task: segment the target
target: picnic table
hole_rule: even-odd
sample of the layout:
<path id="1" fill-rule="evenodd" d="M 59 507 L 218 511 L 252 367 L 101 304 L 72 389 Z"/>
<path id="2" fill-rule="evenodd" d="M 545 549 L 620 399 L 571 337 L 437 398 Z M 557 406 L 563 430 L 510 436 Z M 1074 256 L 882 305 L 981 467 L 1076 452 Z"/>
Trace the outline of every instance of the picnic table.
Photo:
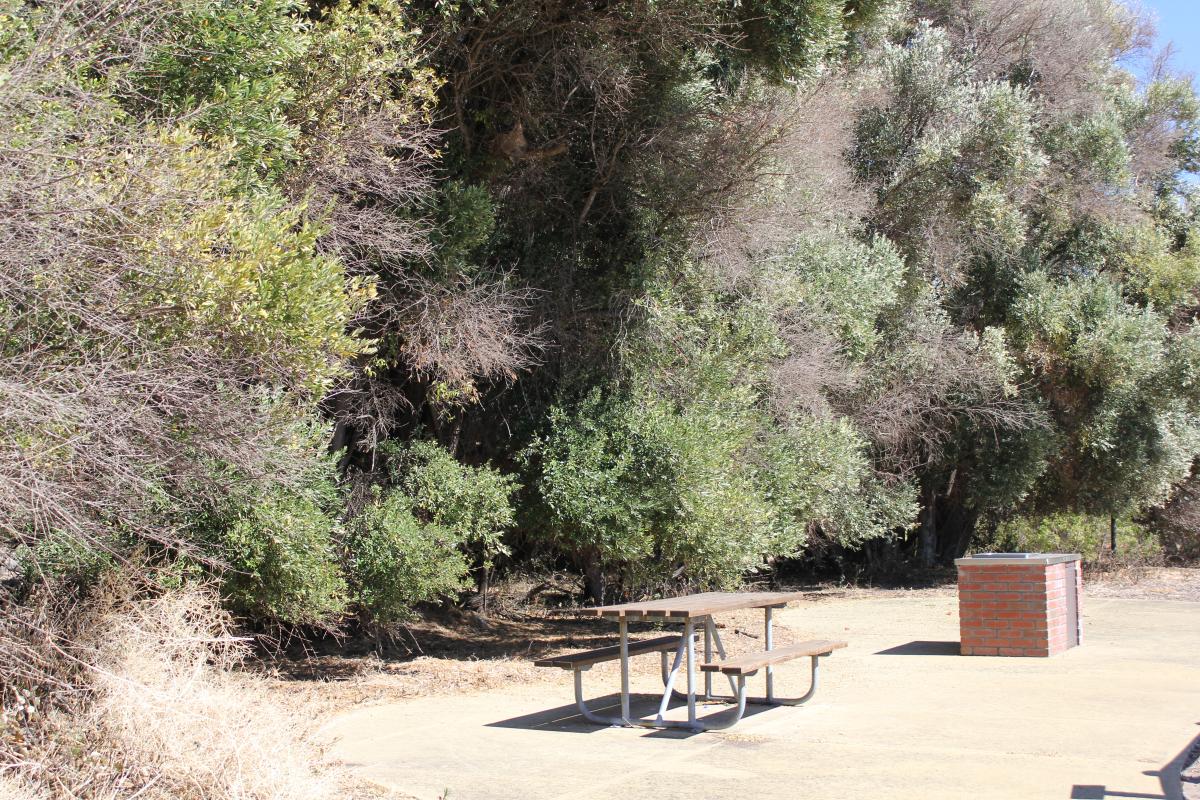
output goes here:
<path id="1" fill-rule="evenodd" d="M 846 646 L 845 642 L 819 639 L 775 649 L 773 638 L 773 611 L 801 598 L 801 592 L 755 592 L 751 593 L 708 592 L 677 597 L 572 610 L 575 614 L 614 619 L 618 622 L 619 644 L 535 661 L 535 665 L 573 670 L 576 704 L 585 718 L 595 724 L 663 728 L 682 728 L 699 731 L 728 728 L 740 721 L 749 702 L 773 705 L 797 705 L 810 699 L 817 689 L 818 659 Z M 713 615 L 747 609 L 764 609 L 764 652 L 728 658 Z M 664 689 L 657 715 L 651 719 L 633 716 L 630 710 L 630 657 L 659 652 Z M 619 659 L 621 676 L 620 717 L 599 715 L 588 707 L 583 695 L 582 674 L 598 663 Z M 778 698 L 774 692 L 774 665 L 803 656 L 811 656 L 811 684 L 807 693 L 797 698 Z M 683 624 L 682 635 L 630 642 L 628 626 L 630 620 L 659 619 Z M 723 711 L 700 720 L 697 713 L 697 666 L 704 676 L 703 699 L 736 703 L 734 714 L 716 720 Z M 766 692 L 763 698 L 747 698 L 746 678 L 765 669 Z M 689 715 L 686 722 L 663 718 L 674 695 L 686 700 Z M 728 678 L 732 696 L 714 695 L 711 678 L 719 672 Z M 673 685 L 686 664 L 687 695 L 676 692 Z M 704 639 L 703 662 L 697 664 L 696 625 L 701 627 Z M 668 656 L 673 650 L 675 658 L 668 669 Z"/>

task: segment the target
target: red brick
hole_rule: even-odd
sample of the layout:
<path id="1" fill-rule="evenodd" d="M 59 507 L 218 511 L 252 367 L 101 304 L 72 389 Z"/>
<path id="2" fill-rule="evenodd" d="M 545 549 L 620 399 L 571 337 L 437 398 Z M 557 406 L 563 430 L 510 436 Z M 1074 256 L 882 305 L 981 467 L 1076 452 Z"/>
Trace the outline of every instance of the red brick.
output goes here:
<path id="1" fill-rule="evenodd" d="M 985 656 L 998 654 L 998 648 L 994 647 L 971 646 L 969 647 L 964 647 L 962 652 L 966 655 Z"/>

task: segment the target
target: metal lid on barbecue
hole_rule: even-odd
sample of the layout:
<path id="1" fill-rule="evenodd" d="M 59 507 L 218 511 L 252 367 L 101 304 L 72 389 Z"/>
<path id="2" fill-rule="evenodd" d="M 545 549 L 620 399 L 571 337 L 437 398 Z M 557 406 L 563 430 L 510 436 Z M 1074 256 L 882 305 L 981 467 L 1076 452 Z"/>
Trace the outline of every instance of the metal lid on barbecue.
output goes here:
<path id="1" fill-rule="evenodd" d="M 971 565 L 975 566 L 987 564 L 1035 564 L 1048 565 L 1082 560 L 1080 554 L 1076 553 L 1069 554 L 1061 553 L 979 553 L 955 560 L 956 565 Z"/>

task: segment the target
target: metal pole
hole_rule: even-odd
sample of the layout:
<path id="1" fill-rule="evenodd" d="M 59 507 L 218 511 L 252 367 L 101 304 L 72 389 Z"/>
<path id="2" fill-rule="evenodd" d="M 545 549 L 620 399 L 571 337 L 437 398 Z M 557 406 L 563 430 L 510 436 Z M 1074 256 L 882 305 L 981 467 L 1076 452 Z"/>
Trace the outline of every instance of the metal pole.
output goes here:
<path id="1" fill-rule="evenodd" d="M 712 662 L 712 628 L 713 624 L 711 616 L 705 619 L 704 638 L 704 655 L 706 664 Z M 704 699 L 707 701 L 711 699 L 712 689 L 712 672 L 704 672 Z"/>
<path id="2" fill-rule="evenodd" d="M 686 640 L 687 654 L 687 684 L 688 706 L 688 723 L 695 723 L 697 718 L 696 700 L 694 620 L 688 617 L 685 622 L 685 628 L 684 635 Z"/>
<path id="3" fill-rule="evenodd" d="M 773 641 L 772 624 L 773 610 L 770 606 L 765 608 L 765 629 L 764 633 L 765 643 L 765 648 L 768 652 L 773 649 Z M 773 666 L 769 665 L 766 668 L 766 698 L 768 703 L 773 702 L 774 698 L 773 685 Z"/>
<path id="4" fill-rule="evenodd" d="M 628 621 L 623 615 L 619 621 L 620 649 L 621 677 L 621 717 L 628 725 L 630 717 L 630 675 L 628 629 Z"/>
<path id="5" fill-rule="evenodd" d="M 713 639 L 718 657 L 723 661 L 727 656 L 719 632 L 710 616 L 707 621 L 711 627 Z M 732 696 L 737 697 L 737 681 L 733 675 L 726 675 L 730 685 Z"/>
<path id="6" fill-rule="evenodd" d="M 1110 548 L 1113 555 L 1117 554 L 1117 520 L 1115 516 L 1110 516 Z"/>
<path id="7" fill-rule="evenodd" d="M 664 674 L 664 692 L 660 704 L 656 720 L 661 723 L 668 708 L 670 699 L 672 695 L 674 683 L 682 663 L 685 642 L 681 639 L 675 653 L 673 663 L 669 672 Z M 666 651 L 663 651 L 664 664 L 666 659 Z"/>

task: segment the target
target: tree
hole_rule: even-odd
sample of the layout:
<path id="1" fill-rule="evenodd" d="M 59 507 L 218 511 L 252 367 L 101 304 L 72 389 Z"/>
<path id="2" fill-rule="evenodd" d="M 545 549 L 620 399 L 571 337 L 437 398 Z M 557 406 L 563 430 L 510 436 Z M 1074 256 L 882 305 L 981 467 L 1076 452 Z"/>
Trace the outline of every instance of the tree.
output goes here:
<path id="1" fill-rule="evenodd" d="M 1046 411 L 1050 428 L 1037 433 L 1041 446 L 1011 426 L 980 425 L 968 412 L 945 450 L 922 468 L 924 560 L 956 558 L 969 545 L 975 525 L 1026 509 L 1076 509 L 1117 515 L 1161 501 L 1186 474 L 1196 452 L 1187 379 L 1192 323 L 1171 310 L 1194 290 L 1187 231 L 1178 220 L 1176 173 L 1189 168 L 1195 133 L 1195 100 L 1191 91 L 1165 75 L 1138 92 L 1114 58 L 1139 45 L 1142 34 L 1136 20 L 1115 4 L 1060 2 L 1020 10 L 1002 1 L 928 5 L 936 23 L 920 22 L 908 42 L 885 49 L 880 65 L 890 100 L 863 113 L 853 157 L 860 175 L 877 190 L 872 227 L 895 242 L 954 326 L 966 332 L 1004 329 L 1019 373 L 1013 376 L 1028 418 Z"/>

